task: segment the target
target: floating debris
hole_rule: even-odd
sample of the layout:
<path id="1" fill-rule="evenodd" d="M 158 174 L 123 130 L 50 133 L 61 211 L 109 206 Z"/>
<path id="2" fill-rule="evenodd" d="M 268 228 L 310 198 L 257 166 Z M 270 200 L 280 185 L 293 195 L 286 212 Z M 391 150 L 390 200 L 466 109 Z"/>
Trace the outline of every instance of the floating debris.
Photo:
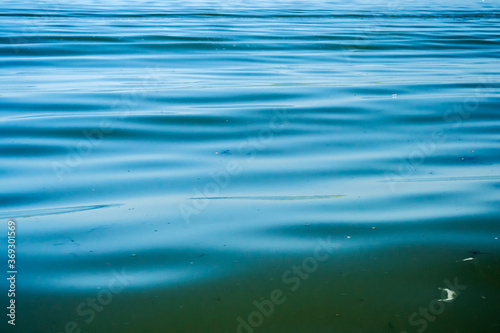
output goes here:
<path id="1" fill-rule="evenodd" d="M 447 294 L 446 298 L 442 299 L 439 299 L 439 301 L 448 302 L 452 302 L 457 296 L 456 292 L 450 289 L 446 288 L 438 288 L 446 292 Z"/>
<path id="2" fill-rule="evenodd" d="M 471 257 L 467 258 L 461 260 L 462 262 L 476 260 L 475 258 Z"/>

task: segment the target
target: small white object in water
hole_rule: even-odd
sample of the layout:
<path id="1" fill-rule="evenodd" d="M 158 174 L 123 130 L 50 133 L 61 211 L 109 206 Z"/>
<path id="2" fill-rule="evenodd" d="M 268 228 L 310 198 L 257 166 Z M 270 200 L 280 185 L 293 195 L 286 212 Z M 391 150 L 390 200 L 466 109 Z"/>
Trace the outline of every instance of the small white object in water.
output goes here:
<path id="1" fill-rule="evenodd" d="M 451 302 L 452 301 L 456 298 L 457 294 L 453 290 L 446 288 L 438 288 L 446 292 L 446 298 L 442 299 L 439 299 L 439 301 L 447 302 Z"/>
<path id="2" fill-rule="evenodd" d="M 462 262 L 467 261 L 475 260 L 475 258 L 471 257 L 467 258 L 466 258 L 462 260 Z"/>
<path id="3" fill-rule="evenodd" d="M 398 98 L 397 97 L 397 94 L 393 94 L 392 97 L 394 99 Z"/>

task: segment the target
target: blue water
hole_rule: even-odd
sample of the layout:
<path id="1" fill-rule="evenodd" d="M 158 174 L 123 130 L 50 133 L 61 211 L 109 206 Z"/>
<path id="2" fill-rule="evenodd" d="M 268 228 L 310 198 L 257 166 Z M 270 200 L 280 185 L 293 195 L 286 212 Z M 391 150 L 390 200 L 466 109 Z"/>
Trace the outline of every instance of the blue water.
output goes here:
<path id="1" fill-rule="evenodd" d="M 0 215 L 5 232 L 0 238 L 1 264 L 7 275 L 7 222 L 16 222 L 16 326 L 7 323 L 9 282 L 0 283 L 3 307 L 1 332 L 288 332 L 500 332 L 500 286 L 500 7 L 498 1 L 261 1 L 88 1 L 81 2 L 6 0 L 0 10 Z"/>

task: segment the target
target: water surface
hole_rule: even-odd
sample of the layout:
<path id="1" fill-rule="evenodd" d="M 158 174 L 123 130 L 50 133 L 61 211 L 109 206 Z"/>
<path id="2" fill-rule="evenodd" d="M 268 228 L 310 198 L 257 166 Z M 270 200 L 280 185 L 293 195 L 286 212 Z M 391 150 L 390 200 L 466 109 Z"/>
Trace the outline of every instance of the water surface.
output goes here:
<path id="1" fill-rule="evenodd" d="M 496 1 L 261 1 L 163 2 L 85 1 L 77 4 L 54 1 L 7 1 L 0 8 L 0 203 L 0 218 L 17 221 L 17 326 L 8 325 L 4 316 L 2 332 L 297 332 L 498 332 L 500 328 L 500 114 L 500 9 Z M 8 283 L 1 284 L 6 305 Z M 7 237 L 1 237 L 0 246 L 7 249 Z"/>

